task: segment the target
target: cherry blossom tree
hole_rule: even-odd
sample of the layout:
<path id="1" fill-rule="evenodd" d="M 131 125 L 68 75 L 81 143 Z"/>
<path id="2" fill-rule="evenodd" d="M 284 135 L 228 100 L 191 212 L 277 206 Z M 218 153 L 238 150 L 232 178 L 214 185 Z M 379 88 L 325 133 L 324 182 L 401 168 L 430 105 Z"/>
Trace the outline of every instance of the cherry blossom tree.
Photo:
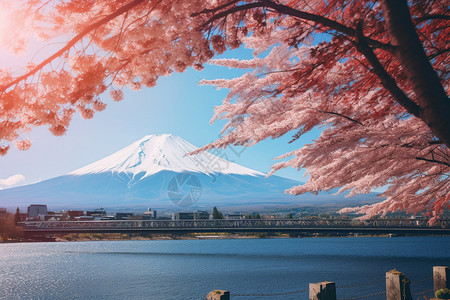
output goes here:
<path id="1" fill-rule="evenodd" d="M 50 1 L 28 0 L 10 17 L 9 44 L 14 52 L 22 52 L 31 36 L 50 41 L 63 37 L 71 37 L 64 46 L 41 62 L 27 65 L 22 74 L 3 69 L 0 73 L 0 154 L 6 154 L 12 142 L 20 149 L 30 148 L 30 141 L 21 137 L 34 126 L 47 126 L 54 135 L 64 134 L 75 112 L 88 119 L 107 106 L 99 96 L 108 92 L 116 102 L 123 98 L 122 89 L 127 86 L 135 90 L 154 86 L 159 77 L 185 71 L 189 66 L 201 71 L 206 63 L 247 70 L 243 76 L 229 80 L 219 79 L 201 82 L 230 90 L 228 95 L 216 109 L 213 119 L 228 119 L 219 139 L 198 151 L 237 145 L 251 146 L 265 139 L 292 134 L 292 143 L 314 128 L 322 128 L 321 136 L 312 143 L 278 157 L 281 161 L 273 166 L 273 172 L 285 167 L 306 168 L 308 177 L 305 184 L 291 188 L 288 192 L 295 194 L 340 188 L 340 192 L 349 191 L 349 196 L 386 186 L 385 200 L 374 205 L 344 210 L 362 213 L 368 217 L 398 210 L 414 213 L 428 210 L 436 219 L 450 201 L 450 147 L 449 55 L 450 13 L 445 0 L 364 0 L 360 1 L 342 0 L 316 1 L 294 0 L 218 0 L 210 1 L 188 0 L 90 0 Z M 253 48 L 254 57 L 248 60 L 228 59 L 213 59 L 216 55 L 238 47 Z"/>

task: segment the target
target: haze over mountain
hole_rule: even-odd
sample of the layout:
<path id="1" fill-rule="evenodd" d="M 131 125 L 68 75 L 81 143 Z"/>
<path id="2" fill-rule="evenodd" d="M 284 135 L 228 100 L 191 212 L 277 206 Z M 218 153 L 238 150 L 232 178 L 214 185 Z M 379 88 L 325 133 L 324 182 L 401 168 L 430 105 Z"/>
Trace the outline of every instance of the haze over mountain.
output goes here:
<path id="1" fill-rule="evenodd" d="M 285 194 L 284 190 L 300 183 L 280 176 L 271 176 L 265 179 L 265 174 L 234 163 L 207 152 L 191 156 L 185 155 L 197 148 L 180 137 L 172 134 L 161 134 L 159 135 L 148 135 L 111 155 L 68 174 L 33 184 L 0 191 L 0 206 L 13 209 L 17 206 L 24 207 L 33 203 L 47 204 L 51 209 L 78 209 L 104 207 L 108 209 L 117 209 L 136 210 L 148 207 L 174 209 L 185 207 L 196 208 L 218 206 L 290 205 L 308 202 L 314 203 L 343 200 L 343 196 L 336 196 L 328 194 L 294 196 Z M 373 194 L 362 197 L 366 199 L 374 198 Z"/>

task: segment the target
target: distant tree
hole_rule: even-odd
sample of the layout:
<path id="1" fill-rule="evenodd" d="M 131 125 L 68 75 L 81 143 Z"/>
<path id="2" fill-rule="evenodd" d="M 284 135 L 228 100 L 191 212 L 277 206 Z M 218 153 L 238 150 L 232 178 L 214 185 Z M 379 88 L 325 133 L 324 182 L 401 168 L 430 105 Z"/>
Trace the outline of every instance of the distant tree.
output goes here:
<path id="1" fill-rule="evenodd" d="M 286 218 L 291 219 L 293 218 L 293 213 L 288 213 L 286 216 Z"/>
<path id="2" fill-rule="evenodd" d="M 222 213 L 216 208 L 218 207 L 214 207 L 212 211 L 213 219 L 222 219 L 224 218 Z"/>
<path id="3" fill-rule="evenodd" d="M 255 219 L 261 219 L 261 217 L 259 213 L 255 212 L 252 214 L 254 220 Z"/>
<path id="4" fill-rule="evenodd" d="M 5 242 L 6 241 L 10 239 L 17 239 L 21 236 L 22 232 L 21 228 L 15 225 L 15 222 L 14 217 L 12 214 L 8 213 L 6 217 L 0 219 L 0 239 Z"/>
<path id="5" fill-rule="evenodd" d="M 3 218 L 4 219 L 0 219 L 0 238 L 2 241 L 6 241 L 9 237 L 9 229 L 7 221 L 7 219 Z"/>
<path id="6" fill-rule="evenodd" d="M 314 128 L 323 128 L 321 136 L 313 142 L 279 157 L 285 160 L 273 166 L 273 172 L 285 167 L 306 168 L 309 177 L 304 185 L 293 187 L 287 192 L 295 194 L 340 188 L 339 192 L 350 191 L 350 196 L 386 186 L 383 202 L 351 210 L 371 216 L 401 210 L 416 213 L 426 210 L 436 218 L 450 201 L 450 102 L 448 98 L 450 75 L 450 49 L 448 43 L 450 16 L 448 1 L 442 0 L 327 0 L 310 1 L 300 0 L 220 0 L 214 1 L 192 0 L 101 0 L 95 1 L 61 0 L 49 1 L 8 1 L 9 5 L 24 3 L 16 12 L 8 14 L 15 20 L 3 33 L 14 51 L 23 50 L 31 35 L 51 41 L 73 36 L 60 49 L 39 63 L 29 62 L 20 74 L 2 68 L 0 74 L 0 154 L 5 154 L 13 143 L 21 150 L 29 149 L 31 142 L 21 136 L 35 126 L 47 126 L 54 135 L 64 135 L 75 112 L 88 119 L 107 106 L 99 96 L 107 91 L 116 102 L 123 98 L 122 88 L 127 86 L 134 90 L 155 85 L 158 78 L 192 67 L 200 71 L 206 62 L 247 71 L 243 76 L 232 79 L 220 79 L 201 82 L 230 90 L 229 94 L 215 110 L 214 119 L 228 119 L 220 139 L 198 151 L 235 145 L 251 146 L 266 139 L 292 134 L 292 143 Z M 241 46 L 254 49 L 254 57 L 249 60 L 223 59 L 211 60 L 214 56 Z"/>

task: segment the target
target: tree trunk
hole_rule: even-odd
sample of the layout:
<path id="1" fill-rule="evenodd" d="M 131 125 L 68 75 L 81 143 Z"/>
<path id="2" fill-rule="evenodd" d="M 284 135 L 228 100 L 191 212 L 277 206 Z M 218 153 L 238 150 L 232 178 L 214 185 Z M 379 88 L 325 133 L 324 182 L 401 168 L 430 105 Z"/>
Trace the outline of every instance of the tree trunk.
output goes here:
<path id="1" fill-rule="evenodd" d="M 438 76 L 431 65 L 420 41 L 410 15 L 406 0 L 382 0 L 382 5 L 391 43 L 395 50 L 395 54 L 401 65 L 415 94 L 415 98 L 422 110 L 420 117 L 429 127 L 434 134 L 445 144 L 450 148 L 450 101 L 440 81 Z"/>

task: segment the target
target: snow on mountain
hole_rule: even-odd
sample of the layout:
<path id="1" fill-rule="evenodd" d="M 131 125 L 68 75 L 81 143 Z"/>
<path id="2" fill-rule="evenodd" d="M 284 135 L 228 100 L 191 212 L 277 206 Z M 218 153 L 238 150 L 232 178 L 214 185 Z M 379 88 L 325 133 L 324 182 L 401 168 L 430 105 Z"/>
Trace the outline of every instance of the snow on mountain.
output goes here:
<path id="1" fill-rule="evenodd" d="M 153 175 L 161 171 L 186 172 L 204 173 L 210 175 L 219 173 L 224 174 L 247 175 L 253 176 L 265 174 L 250 169 L 228 161 L 210 153 L 205 152 L 195 155 L 186 155 L 198 148 L 176 135 L 172 134 L 161 134 L 157 135 L 148 135 L 111 155 L 105 158 L 69 173 L 69 175 L 77 175 L 96 174 L 108 172 L 117 173 L 126 173 L 135 175 L 140 174 L 144 174 L 140 179 Z"/>

